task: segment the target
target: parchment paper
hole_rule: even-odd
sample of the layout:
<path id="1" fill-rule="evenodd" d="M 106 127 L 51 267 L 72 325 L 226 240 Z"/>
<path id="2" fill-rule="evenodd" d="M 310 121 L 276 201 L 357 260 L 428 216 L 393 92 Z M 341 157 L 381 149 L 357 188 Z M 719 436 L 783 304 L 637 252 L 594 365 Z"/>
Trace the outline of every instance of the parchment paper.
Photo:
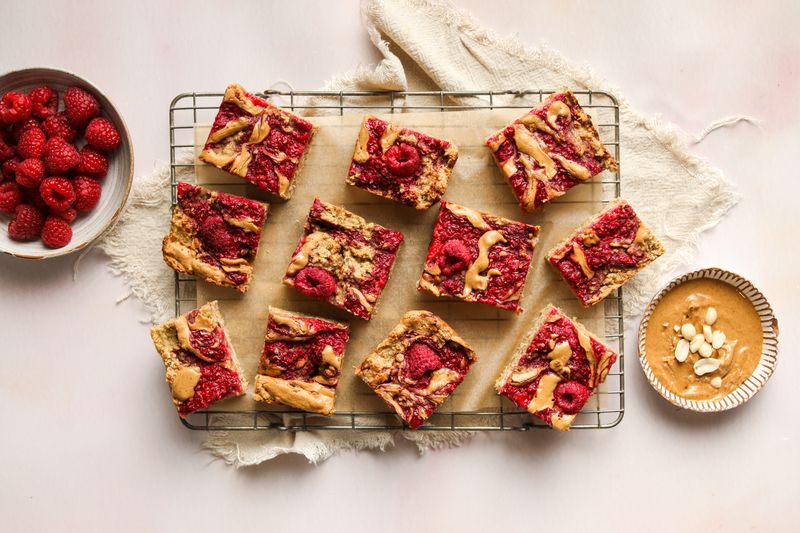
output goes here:
<path id="1" fill-rule="evenodd" d="M 486 305 L 439 298 L 415 288 L 422 271 L 439 204 L 422 213 L 347 185 L 345 180 L 362 117 L 359 113 L 310 118 L 318 127 L 291 201 L 271 203 L 248 294 L 241 296 L 233 291 L 197 281 L 197 305 L 217 298 L 230 335 L 251 386 L 246 396 L 217 404 L 214 409 L 271 411 L 271 406 L 252 401 L 252 384 L 263 345 L 268 305 L 350 322 L 351 330 L 336 400 L 335 411 L 387 412 L 387 407 L 352 371 L 389 332 L 408 309 L 428 309 L 441 317 L 477 350 L 478 360 L 457 390 L 438 411 L 496 410 L 500 401 L 492 386 L 524 333 L 526 327 L 547 303 L 554 303 L 579 320 L 602 339 L 604 334 L 603 303 L 590 310 L 583 309 L 555 270 L 544 260 L 544 253 L 602 208 L 603 186 L 600 182 L 611 178 L 606 172 L 576 187 L 561 198 L 532 214 L 522 213 L 513 194 L 483 143 L 486 137 L 525 112 L 518 110 L 485 110 L 377 115 L 402 125 L 454 141 L 460 153 L 444 199 L 482 211 L 542 226 L 539 241 L 536 247 L 521 304 L 526 311 L 520 314 L 496 309 Z M 293 251 L 300 238 L 304 221 L 315 196 L 343 207 L 384 226 L 402 231 L 405 237 L 392 272 L 392 276 L 378 302 L 377 310 L 371 321 L 361 320 L 324 302 L 308 299 L 281 282 Z M 227 192 L 267 201 L 267 195 L 240 179 L 198 161 L 196 167 L 198 183 Z M 196 146 L 203 147 L 210 125 L 195 125 Z M 591 110 L 596 123 L 602 110 Z"/>

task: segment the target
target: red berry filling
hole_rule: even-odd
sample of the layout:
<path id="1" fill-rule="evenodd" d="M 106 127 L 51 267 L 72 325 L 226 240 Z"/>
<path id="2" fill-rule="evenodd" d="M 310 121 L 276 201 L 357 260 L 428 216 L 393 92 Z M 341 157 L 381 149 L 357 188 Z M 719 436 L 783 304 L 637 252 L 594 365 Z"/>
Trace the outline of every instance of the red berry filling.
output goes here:
<path id="1" fill-rule="evenodd" d="M 329 297 L 335 293 L 337 286 L 336 279 L 328 272 L 321 268 L 310 266 L 312 267 L 306 267 L 299 271 L 296 276 L 294 282 L 296 288 L 300 293 L 313 298 L 324 299 Z"/>
<path id="2" fill-rule="evenodd" d="M 438 263 L 442 273 L 446 276 L 467 269 L 472 260 L 472 255 L 466 245 L 461 241 L 453 239 L 448 241 L 442 246 L 440 258 Z"/>
<path id="3" fill-rule="evenodd" d="M 219 323 L 211 330 L 191 328 L 201 310 L 196 309 L 187 315 L 187 321 L 190 327 L 190 340 L 192 347 L 198 351 L 203 355 L 203 359 L 210 362 L 222 362 L 230 358 L 230 354 L 226 340 L 225 332 Z"/>
<path id="4" fill-rule="evenodd" d="M 587 230 L 581 230 L 561 248 L 555 251 L 548 257 L 548 261 L 558 269 L 577 296 L 585 303 L 589 301 L 601 291 L 607 276 L 612 269 L 627 269 L 634 268 L 647 258 L 645 250 L 637 246 L 631 246 L 635 238 L 641 222 L 629 204 L 621 204 L 605 212 L 590 228 L 593 234 L 590 239 L 586 239 Z M 579 249 L 591 271 L 587 273 L 574 252 L 575 246 Z"/>
<path id="5" fill-rule="evenodd" d="M 216 364 L 212 364 L 201 367 L 201 375 L 197 384 L 194 389 L 194 395 L 188 400 L 182 403 L 179 408 L 179 414 L 183 416 L 200 409 L 205 408 L 219 400 L 240 394 L 242 391 L 240 379 L 236 372 Z"/>

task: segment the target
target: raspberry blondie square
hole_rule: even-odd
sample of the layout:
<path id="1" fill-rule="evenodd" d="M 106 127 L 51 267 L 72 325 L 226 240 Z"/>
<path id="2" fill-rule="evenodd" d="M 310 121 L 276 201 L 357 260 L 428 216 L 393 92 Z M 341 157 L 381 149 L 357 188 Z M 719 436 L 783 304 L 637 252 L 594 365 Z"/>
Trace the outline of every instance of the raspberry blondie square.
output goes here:
<path id="1" fill-rule="evenodd" d="M 192 275 L 218 286 L 234 288 L 243 293 L 248 290 L 262 230 L 269 205 L 238 196 L 210 190 L 200 186 L 180 182 L 177 186 L 177 204 L 173 212 L 170 231 L 163 240 L 162 251 L 165 263 L 176 271 Z"/>
<path id="2" fill-rule="evenodd" d="M 462 381 L 476 359 L 475 351 L 442 319 L 429 311 L 407 311 L 401 321 L 389 334 L 364 360 L 356 369 L 356 374 L 414 430 L 423 424 L 430 416 L 454 391 Z"/>
<path id="3" fill-rule="evenodd" d="M 349 328 L 347 324 L 287 311 L 270 306 L 265 341 L 258 373 L 255 378 L 254 400 L 271 404 L 278 403 L 307 411 L 330 415 L 334 410 L 335 395 L 341 371 L 341 364 L 349 334 Z"/>
<path id="4" fill-rule="evenodd" d="M 283 281 L 305 296 L 324 300 L 368 321 L 374 312 L 378 298 L 387 282 L 398 250 L 403 240 L 403 233 L 369 222 L 344 208 L 327 203 L 315 198 L 306 222 L 303 235 L 294 253 Z"/>
<path id="5" fill-rule="evenodd" d="M 664 248 L 645 223 L 641 221 L 632 208 L 625 200 L 617 199 L 585 225 L 546 254 L 547 261 L 555 266 L 584 306 L 592 306 L 628 281 L 638 272 L 664 253 Z"/>
<path id="6" fill-rule="evenodd" d="M 566 316 L 563 312 L 553 306 L 547 306 L 533 323 L 528 333 L 516 350 L 510 362 L 494 385 L 498 393 L 558 430 L 566 432 L 597 386 L 603 382 L 618 355 L 585 329 L 582 325 Z"/>
<path id="7" fill-rule="evenodd" d="M 618 171 L 618 164 L 602 143 L 590 117 L 583 110 L 572 92 L 566 88 L 562 88 L 548 98 L 539 106 L 488 138 L 485 143 L 493 152 L 496 162 L 512 189 L 522 209 L 528 213 L 547 202 L 564 194 L 572 187 L 591 178 L 604 170 Z"/>
<path id="8" fill-rule="evenodd" d="M 448 184 L 452 169 L 458 159 L 458 149 L 453 143 L 396 125 L 373 116 L 364 116 L 347 179 L 347 183 L 377 195 L 423 210 L 440 200 Z"/>
<path id="9" fill-rule="evenodd" d="M 204 148 L 199 157 L 203 161 L 244 179 L 262 189 L 283 199 L 290 199 L 294 188 L 296 176 L 307 153 L 315 128 L 313 124 L 248 92 L 241 85 L 233 84 L 228 86 Z"/>
<path id="10" fill-rule="evenodd" d="M 533 252 L 538 239 L 539 227 L 476 211 L 451 202 L 442 201 L 422 275 L 418 283 L 418 290 L 426 290 L 437 296 L 445 295 L 468 301 L 473 301 L 492 305 L 501 309 L 522 312 L 519 302 L 525 283 Z"/>
<path id="11" fill-rule="evenodd" d="M 234 350 L 227 336 L 222 317 L 216 301 L 212 301 L 184 315 L 152 328 L 151 337 L 166 367 L 166 380 L 171 389 L 173 403 L 181 417 L 199 409 L 203 409 L 220 400 L 243 395 L 247 385 Z"/>

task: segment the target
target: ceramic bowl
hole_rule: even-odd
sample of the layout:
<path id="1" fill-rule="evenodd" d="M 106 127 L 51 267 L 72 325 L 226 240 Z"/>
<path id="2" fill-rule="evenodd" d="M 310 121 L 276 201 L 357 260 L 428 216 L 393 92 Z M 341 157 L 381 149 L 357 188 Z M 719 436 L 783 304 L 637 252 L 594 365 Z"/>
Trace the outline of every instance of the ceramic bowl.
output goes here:
<path id="1" fill-rule="evenodd" d="M 660 395 L 673 404 L 682 408 L 699 412 L 718 412 L 734 408 L 744 403 L 754 396 L 764 385 L 773 373 L 777 362 L 778 348 L 778 323 L 768 302 L 761 292 L 748 280 L 737 274 L 718 268 L 708 268 L 688 273 L 674 279 L 653 298 L 645 310 L 638 332 L 639 359 L 646 376 L 652 386 Z M 646 358 L 645 335 L 651 316 L 656 306 L 666 294 L 678 285 L 699 278 L 710 278 L 730 284 L 749 300 L 760 318 L 762 330 L 763 344 L 760 361 L 750 377 L 745 380 L 739 387 L 727 395 L 717 400 L 689 400 L 670 391 L 659 381 Z"/>
<path id="2" fill-rule="evenodd" d="M 121 136 L 121 144 L 109 157 L 109 168 L 107 176 L 101 180 L 103 188 L 101 198 L 95 209 L 88 213 L 81 213 L 72 224 L 73 234 L 71 242 L 65 247 L 57 249 L 49 249 L 39 240 L 32 242 L 18 242 L 10 239 L 7 230 L 10 215 L 0 214 L 0 251 L 13 256 L 26 259 L 44 259 L 64 255 L 84 248 L 100 236 L 113 225 L 122 210 L 130 191 L 133 177 L 133 151 L 129 133 L 124 121 L 111 101 L 96 87 L 88 81 L 72 73 L 52 68 L 32 68 L 10 72 L 0 77 L 0 96 L 9 90 L 26 91 L 42 85 L 47 85 L 58 92 L 60 101 L 59 110 L 63 109 L 63 91 L 69 86 L 78 86 L 90 92 L 99 101 L 103 115 L 113 123 Z"/>

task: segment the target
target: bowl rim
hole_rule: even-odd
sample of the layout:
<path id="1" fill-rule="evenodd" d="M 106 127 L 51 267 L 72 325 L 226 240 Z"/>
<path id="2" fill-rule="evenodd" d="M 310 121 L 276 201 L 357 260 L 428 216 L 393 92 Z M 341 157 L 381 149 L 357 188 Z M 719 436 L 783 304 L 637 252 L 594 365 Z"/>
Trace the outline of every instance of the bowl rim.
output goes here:
<path id="1" fill-rule="evenodd" d="M 779 327 L 778 322 L 767 299 L 749 280 L 735 273 L 716 267 L 710 267 L 691 271 L 673 279 L 653 297 L 643 313 L 638 332 L 639 361 L 650 384 L 661 396 L 674 405 L 689 410 L 706 413 L 729 410 L 745 403 L 758 392 L 772 375 L 777 364 Z M 679 285 L 699 278 L 709 278 L 727 283 L 735 288 L 750 301 L 760 318 L 762 330 L 762 351 L 760 359 L 752 374 L 736 389 L 720 399 L 712 400 L 691 400 L 680 396 L 667 389 L 656 376 L 646 357 L 645 337 L 652 313 L 666 294 Z"/>
<path id="2" fill-rule="evenodd" d="M 125 207 L 132 188 L 134 172 L 134 148 L 126 121 L 111 98 L 98 89 L 96 85 L 84 77 L 71 71 L 55 67 L 44 66 L 11 70 L 0 75 L 0 80 L 10 75 L 32 71 L 46 71 L 63 74 L 70 76 L 78 80 L 95 94 L 100 94 L 111 106 L 119 118 L 122 128 L 122 134 L 129 148 L 129 171 L 127 177 L 122 201 L 116 208 L 109 220 L 104 224 L 86 241 L 76 246 L 53 251 L 44 255 L 33 255 L 13 252 L 5 249 L 0 249 L 5 254 L 12 257 L 28 260 L 41 260 L 64 256 L 84 249 L 94 243 L 102 236 L 115 224 Z"/>

